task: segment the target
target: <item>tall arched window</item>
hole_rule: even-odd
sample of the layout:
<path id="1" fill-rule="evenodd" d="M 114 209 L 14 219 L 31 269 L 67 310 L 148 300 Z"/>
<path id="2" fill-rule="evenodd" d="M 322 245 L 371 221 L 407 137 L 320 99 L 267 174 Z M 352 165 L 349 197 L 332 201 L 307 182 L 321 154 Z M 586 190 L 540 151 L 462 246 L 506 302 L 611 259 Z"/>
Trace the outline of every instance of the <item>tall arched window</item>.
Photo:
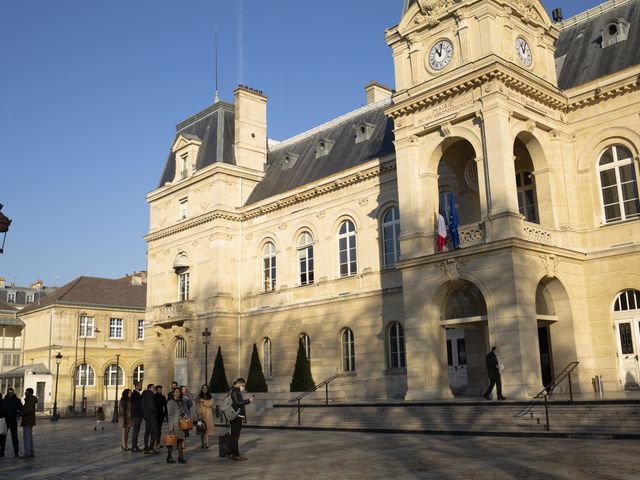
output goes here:
<path id="1" fill-rule="evenodd" d="M 142 364 L 136 367 L 133 372 L 133 383 L 141 382 L 142 383 L 144 379 L 144 365 Z"/>
<path id="2" fill-rule="evenodd" d="M 81 364 L 76 368 L 75 377 L 75 386 L 95 386 L 95 371 L 90 365 L 86 364 Z"/>
<path id="3" fill-rule="evenodd" d="M 298 254 L 300 281 L 300 285 L 306 285 L 314 283 L 314 261 L 313 242 L 313 238 L 310 233 L 304 232 L 299 236 L 297 249 Z"/>
<path id="4" fill-rule="evenodd" d="M 614 145 L 606 149 L 600 158 L 598 166 L 602 198 L 604 219 L 606 223 L 640 217 L 640 203 L 633 154 L 627 149 L 620 145 Z"/>
<path id="5" fill-rule="evenodd" d="M 267 242 L 264 246 L 262 252 L 263 280 L 263 291 L 268 292 L 274 290 L 276 285 L 276 250 L 275 245 L 271 242 Z"/>
<path id="6" fill-rule="evenodd" d="M 266 378 L 272 378 L 272 346 L 271 341 L 268 337 L 263 340 L 263 373 Z"/>
<path id="7" fill-rule="evenodd" d="M 177 277 L 179 301 L 189 301 L 189 288 L 190 282 L 189 261 L 187 255 L 184 253 L 180 253 L 174 261 L 173 267 Z"/>
<path id="8" fill-rule="evenodd" d="M 382 220 L 382 241 L 384 268 L 388 268 L 393 267 L 398 260 L 400 255 L 400 220 L 399 209 L 395 206 L 388 209 L 384 214 Z"/>
<path id="9" fill-rule="evenodd" d="M 389 332 L 389 367 L 392 369 L 406 368 L 405 346 L 404 341 L 404 333 L 402 325 L 398 322 L 394 322 L 390 325 Z"/>
<path id="10" fill-rule="evenodd" d="M 105 386 L 115 386 L 117 381 L 118 386 L 124 386 L 124 373 L 122 368 L 115 364 L 110 364 L 105 371 Z"/>
<path id="11" fill-rule="evenodd" d="M 305 349 L 305 354 L 308 360 L 310 360 L 310 338 L 306 333 L 302 333 L 300 336 L 301 342 L 302 340 L 304 351 Z"/>
<path id="12" fill-rule="evenodd" d="M 175 355 L 176 359 L 186 359 L 187 357 L 187 347 L 186 342 L 183 338 L 179 338 L 176 340 Z"/>
<path id="13" fill-rule="evenodd" d="M 353 332 L 347 327 L 343 332 L 341 337 L 342 349 L 342 363 L 343 371 L 348 372 L 354 372 L 356 367 L 355 366 L 355 345 Z"/>
<path id="14" fill-rule="evenodd" d="M 339 248 L 339 265 L 340 277 L 355 275 L 357 272 L 356 245 L 356 231 L 353 222 L 349 220 L 346 220 L 341 223 L 338 234 Z"/>
<path id="15" fill-rule="evenodd" d="M 536 196 L 534 176 L 530 171 L 521 170 L 516 173 L 516 184 L 519 209 L 519 213 L 522 214 L 527 222 L 538 223 L 538 215 L 536 201 Z"/>

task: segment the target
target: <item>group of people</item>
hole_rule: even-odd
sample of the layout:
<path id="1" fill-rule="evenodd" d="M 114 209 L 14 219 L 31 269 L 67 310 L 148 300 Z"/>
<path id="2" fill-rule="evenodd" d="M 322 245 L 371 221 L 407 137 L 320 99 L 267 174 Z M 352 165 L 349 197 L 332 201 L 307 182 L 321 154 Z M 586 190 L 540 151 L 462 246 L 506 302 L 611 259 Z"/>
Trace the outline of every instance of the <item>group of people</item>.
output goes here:
<path id="1" fill-rule="evenodd" d="M 200 444 L 201 449 L 209 449 L 209 439 L 213 432 L 214 423 L 213 414 L 213 399 L 207 384 L 202 385 L 199 393 L 194 399 L 185 385 L 179 386 L 174 380 L 165 398 L 162 385 L 148 384 L 146 390 L 142 392 L 142 383 L 136 382 L 134 390 L 124 389 L 118 405 L 118 419 L 121 430 L 121 451 L 142 452 L 149 454 L 160 454 L 162 425 L 166 422 L 168 433 L 175 437 L 178 456 L 177 463 L 184 464 L 184 443 L 189 434 L 190 428 L 182 428 L 181 421 L 191 419 L 191 425 L 199 424 Z M 253 401 L 253 397 L 247 400 L 243 400 L 241 392 L 244 388 L 245 379 L 238 379 L 230 390 L 238 409 L 242 408 L 242 415 L 244 420 L 244 405 Z M 237 459 L 246 459 L 239 454 L 237 443 L 240 435 L 242 418 L 239 423 L 235 420 L 231 422 L 232 442 L 232 458 Z M 172 455 L 174 446 L 167 445 L 167 463 L 176 463 Z M 143 437 L 144 445 L 143 449 L 139 448 L 138 439 L 143 420 L 145 425 Z M 129 448 L 129 434 L 131 430 L 131 448 Z M 235 434 L 235 449 L 233 445 L 234 432 Z"/>
<path id="2" fill-rule="evenodd" d="M 36 405 L 38 401 L 32 388 L 26 388 L 24 402 L 16 395 L 13 388 L 8 388 L 5 397 L 0 392 L 0 457 L 4 457 L 7 437 L 11 435 L 14 457 L 27 459 L 35 457 L 33 438 L 33 428 L 36 423 Z M 19 418 L 23 433 L 23 455 L 19 455 L 18 422 Z"/>

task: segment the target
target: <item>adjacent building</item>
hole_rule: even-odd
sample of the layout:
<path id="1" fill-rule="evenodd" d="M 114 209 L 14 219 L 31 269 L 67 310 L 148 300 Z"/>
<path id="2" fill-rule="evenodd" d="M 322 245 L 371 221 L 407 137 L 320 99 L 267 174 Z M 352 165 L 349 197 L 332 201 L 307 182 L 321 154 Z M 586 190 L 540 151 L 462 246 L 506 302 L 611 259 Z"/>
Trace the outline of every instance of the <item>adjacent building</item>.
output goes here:
<path id="1" fill-rule="evenodd" d="M 12 388 L 19 393 L 22 389 L 22 376 L 17 374 L 15 371 L 21 364 L 22 331 L 25 324 L 15 315 L 19 309 L 0 300 L 0 393 L 4 394 L 8 388 Z"/>
<path id="2" fill-rule="evenodd" d="M 51 287 L 45 286 L 42 280 L 37 280 L 28 287 L 17 286 L 13 283 L 7 283 L 3 277 L 0 277 L 0 301 L 7 303 L 16 307 L 19 309 L 23 307 L 39 300 L 54 291 L 57 287 Z"/>
<path id="3" fill-rule="evenodd" d="M 39 405 L 41 409 L 51 410 L 55 397 L 55 374 L 59 370 L 57 403 L 59 411 L 79 410 L 115 398 L 116 392 L 132 385 L 134 381 L 142 381 L 144 374 L 143 353 L 145 300 L 146 296 L 145 273 L 141 272 L 121 279 L 108 279 L 82 276 L 61 287 L 45 298 L 22 309 L 17 315 L 24 324 L 22 338 L 24 386 L 33 388 L 40 400 Z M 58 368 L 56 362 L 56 356 L 59 352 L 63 356 Z"/>
<path id="4" fill-rule="evenodd" d="M 303 339 L 316 382 L 338 374 L 336 384 L 352 398 L 403 398 L 409 400 L 449 398 L 454 394 L 479 395 L 487 383 L 484 356 L 492 345 L 499 345 L 505 396 L 530 399 L 574 360 L 580 363 L 574 375 L 574 391 L 591 392 L 596 377 L 602 378 L 605 391 L 639 388 L 640 330 L 640 206 L 638 187 L 640 140 L 640 0 L 614 0 L 562 22 L 552 22 L 539 0 L 406 0 L 399 24 L 385 31 L 395 66 L 395 90 L 373 83 L 366 87 L 368 105 L 286 141 L 267 140 L 267 96 L 244 85 L 236 89 L 234 103 L 218 102 L 180 123 L 157 188 L 146 196 L 150 206 L 145 356 L 148 374 L 157 381 L 199 384 L 206 377 L 201 331 L 213 331 L 210 352 L 221 346 L 229 377 L 247 374 L 252 347 L 256 343 L 270 391 L 287 392 L 293 370 L 298 340 Z M 448 242 L 442 249 L 438 237 L 440 214 L 448 225 Z"/>

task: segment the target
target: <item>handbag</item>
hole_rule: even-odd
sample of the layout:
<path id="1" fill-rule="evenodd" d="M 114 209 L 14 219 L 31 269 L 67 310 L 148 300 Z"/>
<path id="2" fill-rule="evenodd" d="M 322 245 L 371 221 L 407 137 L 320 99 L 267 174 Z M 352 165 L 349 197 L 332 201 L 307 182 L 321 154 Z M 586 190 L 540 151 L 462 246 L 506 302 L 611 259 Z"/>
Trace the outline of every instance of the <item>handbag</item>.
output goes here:
<path id="1" fill-rule="evenodd" d="M 179 421 L 179 426 L 180 430 L 185 431 L 191 430 L 193 427 L 193 423 L 191 419 L 189 418 L 181 418 Z"/>
<path id="2" fill-rule="evenodd" d="M 201 434 L 205 432 L 206 432 L 207 427 L 206 422 L 202 420 L 198 420 L 196 423 L 196 432 Z"/>
<path id="3" fill-rule="evenodd" d="M 6 436 L 7 434 L 7 426 L 5 418 L 3 417 L 4 418 L 0 418 L 0 436 Z"/>
<path id="4" fill-rule="evenodd" d="M 162 437 L 162 441 L 165 446 L 177 446 L 177 438 L 175 434 L 169 433 Z"/>

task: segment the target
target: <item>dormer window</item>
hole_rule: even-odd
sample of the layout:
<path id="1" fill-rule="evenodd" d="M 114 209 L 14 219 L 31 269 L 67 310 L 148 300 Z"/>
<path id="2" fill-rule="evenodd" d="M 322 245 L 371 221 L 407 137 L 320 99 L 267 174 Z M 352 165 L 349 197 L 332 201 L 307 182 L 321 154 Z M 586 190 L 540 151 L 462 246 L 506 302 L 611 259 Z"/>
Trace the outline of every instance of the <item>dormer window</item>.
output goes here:
<path id="1" fill-rule="evenodd" d="M 624 19 L 621 18 L 617 19 L 613 19 L 609 21 L 606 28 L 601 31 L 602 41 L 602 48 L 605 48 L 627 40 L 630 28 L 630 24 Z"/>
<path id="2" fill-rule="evenodd" d="M 298 159 L 300 155 L 292 153 L 287 153 L 283 158 L 281 170 L 285 171 L 293 167 Z"/>
<path id="3" fill-rule="evenodd" d="M 175 173 L 174 182 L 184 180 L 195 172 L 198 155 L 202 142 L 199 137 L 191 134 L 179 134 L 172 148 L 175 155 Z"/>
<path id="4" fill-rule="evenodd" d="M 328 155 L 332 148 L 335 142 L 333 140 L 325 139 L 321 139 L 318 143 L 316 147 L 316 158 L 319 158 Z"/>
<path id="5" fill-rule="evenodd" d="M 375 129 L 375 125 L 366 122 L 356 126 L 356 144 L 360 143 L 364 141 L 370 140 Z"/>
<path id="6" fill-rule="evenodd" d="M 181 163 L 180 178 L 183 179 L 187 178 L 188 174 L 188 154 L 186 153 L 181 156 Z"/>

